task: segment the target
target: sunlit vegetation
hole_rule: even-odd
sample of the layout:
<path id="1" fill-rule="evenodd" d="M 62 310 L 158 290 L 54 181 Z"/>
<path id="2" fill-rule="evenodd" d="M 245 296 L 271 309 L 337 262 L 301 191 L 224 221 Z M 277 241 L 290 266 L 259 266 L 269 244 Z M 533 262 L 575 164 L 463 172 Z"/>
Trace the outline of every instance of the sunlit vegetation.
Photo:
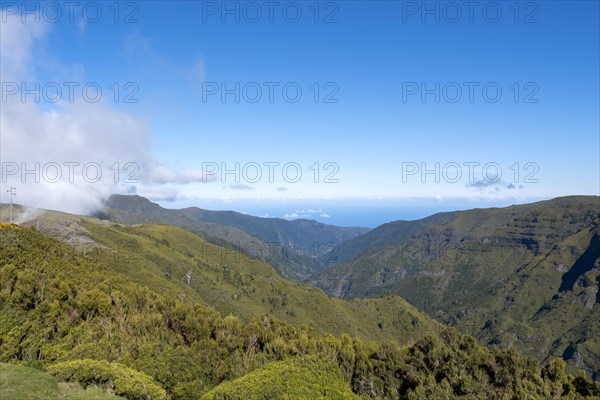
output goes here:
<path id="1" fill-rule="evenodd" d="M 228 393 L 246 393 L 248 398 L 268 398 L 270 392 L 277 398 L 296 398 L 321 394 L 327 398 L 351 398 L 355 395 L 373 398 L 553 398 L 579 398 L 585 395 L 600 395 L 599 385 L 580 377 L 576 378 L 564 372 L 564 363 L 559 360 L 544 366 L 511 350 L 488 349 L 451 329 L 444 329 L 432 335 L 426 335 L 414 343 L 402 344 L 391 335 L 388 341 L 372 341 L 349 335 L 326 335 L 307 325 L 284 322 L 267 314 L 249 318 L 225 316 L 190 296 L 193 291 L 179 293 L 164 277 L 146 284 L 135 269 L 125 273 L 109 269 L 104 263 L 69 246 L 29 228 L 2 226 L 0 230 L 0 360 L 47 370 L 60 379 L 109 390 L 131 399 L 175 399 L 228 398 Z M 277 384 L 282 380 L 307 383 L 305 388 Z M 329 312 L 325 302 L 322 313 Z"/>
<path id="2" fill-rule="evenodd" d="M 600 347 L 597 339 L 600 333 L 600 196 L 569 196 L 536 203 L 502 208 L 478 209 L 436 215 L 419 221 L 398 221 L 383 225 L 358 238 L 342 243 L 338 252 L 356 256 L 349 262 L 335 267 L 313 277 L 312 282 L 331 293 L 346 298 L 397 294 L 434 318 L 474 336 L 484 345 L 499 347 L 515 347 L 519 351 L 543 361 L 562 356 L 568 363 L 568 370 L 574 373 L 582 369 L 600 381 Z"/>

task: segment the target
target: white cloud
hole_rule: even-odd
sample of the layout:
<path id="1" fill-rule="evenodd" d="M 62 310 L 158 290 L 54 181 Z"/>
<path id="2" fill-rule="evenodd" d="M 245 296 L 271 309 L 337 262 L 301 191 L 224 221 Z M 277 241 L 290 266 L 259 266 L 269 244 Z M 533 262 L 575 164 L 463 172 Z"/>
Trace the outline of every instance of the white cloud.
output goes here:
<path id="1" fill-rule="evenodd" d="M 490 199 L 495 199 L 504 200 L 510 198 L 515 196 L 513 195 L 509 196 L 507 191 L 511 191 L 524 189 L 524 185 L 517 185 L 513 183 L 502 180 L 494 181 L 482 179 L 470 183 L 465 186 L 471 188 L 481 196 L 482 195 Z"/>
<path id="2" fill-rule="evenodd" d="M 243 184 L 230 184 L 225 186 L 225 188 L 226 188 L 234 190 L 245 190 L 243 191 L 250 190 L 255 190 L 255 188 L 251 186 Z"/>
<path id="3" fill-rule="evenodd" d="M 315 217 L 326 218 L 331 218 L 331 215 L 325 212 L 320 208 L 315 209 L 313 208 L 305 209 L 298 209 L 290 213 L 285 213 L 283 218 L 288 219 L 296 219 L 300 218 L 305 219 L 315 219 Z"/>
<path id="4" fill-rule="evenodd" d="M 0 52 L 2 56 L 0 61 L 2 77 L 2 82 L 15 80 L 18 77 L 29 77 L 32 72 L 32 65 L 35 60 L 32 49 L 37 44 L 39 47 L 40 42 L 45 36 L 49 27 L 47 23 L 41 22 L 37 23 L 27 18 L 25 23 L 21 22 L 20 16 L 14 15 L 7 15 L 5 11 L 1 9 L 0 14 L 1 21 L 0 24 Z"/>
<path id="5" fill-rule="evenodd" d="M 16 186 L 18 203 L 35 207 L 55 209 L 75 213 L 89 213 L 101 207 L 103 199 L 116 192 L 131 192 L 132 185 L 140 186 L 139 192 L 155 200 L 175 200 L 183 198 L 175 187 L 160 187 L 166 184 L 185 184 L 210 180 L 197 170 L 174 171 L 156 159 L 149 146 L 151 136 L 145 121 L 118 110 L 111 106 L 108 99 L 103 99 L 96 103 L 87 102 L 77 97 L 73 102 L 65 101 L 38 104 L 33 97 L 26 98 L 27 102 L 22 102 L 18 94 L 3 99 L 0 111 L 0 159 L 2 163 L 2 186 Z M 32 88 L 36 78 L 36 58 L 40 57 L 44 42 L 50 33 L 47 25 L 28 19 L 22 23 L 19 15 L 2 15 L 2 19 L 0 45 L 2 54 L 0 76 L 2 82 L 28 82 Z M 82 76 L 75 76 L 73 81 L 80 81 Z M 7 193 L 1 193 L 4 201 Z"/>

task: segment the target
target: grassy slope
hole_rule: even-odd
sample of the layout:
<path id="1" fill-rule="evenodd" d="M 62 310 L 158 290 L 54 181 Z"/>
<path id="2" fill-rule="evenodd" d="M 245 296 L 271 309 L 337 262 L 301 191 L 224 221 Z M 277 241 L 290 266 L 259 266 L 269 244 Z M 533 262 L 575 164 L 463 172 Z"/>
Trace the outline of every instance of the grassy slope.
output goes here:
<path id="1" fill-rule="evenodd" d="M 319 271 L 328 266 L 329 259 L 324 256 L 328 249 L 346 240 L 367 232 L 368 228 L 348 228 L 329 225 L 309 220 L 289 221 L 277 218 L 261 218 L 230 211 L 212 211 L 200 209 L 195 207 L 176 210 L 166 209 L 140 196 L 113 195 L 107 200 L 108 212 L 111 220 L 130 224 L 151 223 L 160 223 L 181 227 L 219 244 L 245 249 L 248 253 L 273 265 L 284 276 L 301 281 L 311 274 Z"/>
<path id="2" fill-rule="evenodd" d="M 90 386 L 84 390 L 79 384 L 73 383 L 60 383 L 51 375 L 33 368 L 12 364 L 0 363 L 0 399 L 5 400 L 112 400 L 124 399 L 122 397 L 116 396 L 101 389 Z"/>
<path id="3" fill-rule="evenodd" d="M 167 225 L 126 225 L 47 210 L 25 224 L 37 228 L 43 233 L 60 239 L 112 272 L 157 291 L 190 302 L 200 302 L 219 311 L 224 316 L 232 314 L 246 321 L 255 316 L 266 314 L 297 325 L 304 324 L 314 327 L 318 332 L 337 334 L 347 333 L 369 340 L 386 340 L 392 338 L 402 343 L 414 342 L 428 333 L 441 330 L 441 326 L 398 296 L 388 296 L 377 298 L 343 300 L 330 296 L 319 289 L 282 278 L 269 264 L 245 256 L 242 252 L 212 244 L 186 230 Z M 23 212 L 19 206 L 17 213 Z"/>
<path id="4" fill-rule="evenodd" d="M 334 298 L 315 288 L 287 280 L 276 273 L 271 266 L 257 260 L 250 259 L 241 253 L 213 245 L 182 229 L 164 225 L 127 226 L 101 222 L 91 219 L 83 219 L 81 225 L 89 232 L 88 236 L 106 249 L 91 251 L 93 244 L 81 249 L 108 268 L 152 289 L 193 301 L 201 301 L 219 311 L 222 315 L 233 314 L 245 321 L 256 315 L 268 314 L 290 323 L 311 325 L 321 332 L 337 334 L 346 333 L 358 336 L 368 340 L 379 340 L 393 338 L 403 343 L 417 339 L 439 327 L 423 314 L 397 296 L 388 296 L 384 298 L 343 300 Z"/>

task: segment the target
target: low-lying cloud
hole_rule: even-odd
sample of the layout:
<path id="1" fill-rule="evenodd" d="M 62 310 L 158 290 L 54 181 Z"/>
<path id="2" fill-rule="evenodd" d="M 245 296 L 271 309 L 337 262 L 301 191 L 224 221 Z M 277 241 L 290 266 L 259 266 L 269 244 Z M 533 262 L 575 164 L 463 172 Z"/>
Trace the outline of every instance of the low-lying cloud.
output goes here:
<path id="1" fill-rule="evenodd" d="M 310 209 L 300 209 L 289 213 L 285 213 L 283 216 L 284 219 L 313 219 L 317 217 L 324 218 L 331 218 L 331 215 L 325 212 L 321 208 L 315 209 L 308 208 Z"/>
<path id="2" fill-rule="evenodd" d="M 149 128 L 144 120 L 117 109 L 105 99 L 93 103 L 76 96 L 72 102 L 61 99 L 55 103 L 39 102 L 32 96 L 23 101 L 20 95 L 7 96 L 4 92 L 0 114 L 0 159 L 2 167 L 2 200 L 7 201 L 6 187 L 17 187 L 15 201 L 33 207 L 53 209 L 80 214 L 90 213 L 102 208 L 103 200 L 113 193 L 139 193 L 156 199 L 177 199 L 181 197 L 171 185 L 209 181 L 199 170 L 175 171 L 162 163 L 152 154 Z M 23 23 L 18 15 L 6 15 L 0 10 L 2 20 L 0 36 L 0 48 L 2 53 L 0 82 L 27 82 L 28 87 L 34 87 L 36 80 L 36 59 L 50 33 L 48 24 L 27 19 Z"/>
<path id="3" fill-rule="evenodd" d="M 502 181 L 479 180 L 473 182 L 466 185 L 468 187 L 479 189 L 489 188 L 493 188 L 496 190 L 500 190 L 505 189 L 509 190 L 516 189 L 520 189 L 524 187 L 521 185 L 518 187 L 513 183 Z"/>

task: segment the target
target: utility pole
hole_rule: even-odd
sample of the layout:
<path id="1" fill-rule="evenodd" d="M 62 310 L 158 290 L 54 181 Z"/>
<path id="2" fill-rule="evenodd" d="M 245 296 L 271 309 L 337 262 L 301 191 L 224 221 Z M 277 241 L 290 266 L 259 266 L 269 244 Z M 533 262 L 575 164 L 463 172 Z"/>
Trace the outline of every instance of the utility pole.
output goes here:
<path id="1" fill-rule="evenodd" d="M 7 190 L 7 193 L 9 193 L 10 199 L 10 210 L 9 208 L 10 221 L 11 225 L 13 222 L 13 213 L 12 209 L 13 203 L 13 196 L 15 196 L 16 195 L 15 190 L 16 192 L 16 188 L 11 186 L 9 190 Z"/>

